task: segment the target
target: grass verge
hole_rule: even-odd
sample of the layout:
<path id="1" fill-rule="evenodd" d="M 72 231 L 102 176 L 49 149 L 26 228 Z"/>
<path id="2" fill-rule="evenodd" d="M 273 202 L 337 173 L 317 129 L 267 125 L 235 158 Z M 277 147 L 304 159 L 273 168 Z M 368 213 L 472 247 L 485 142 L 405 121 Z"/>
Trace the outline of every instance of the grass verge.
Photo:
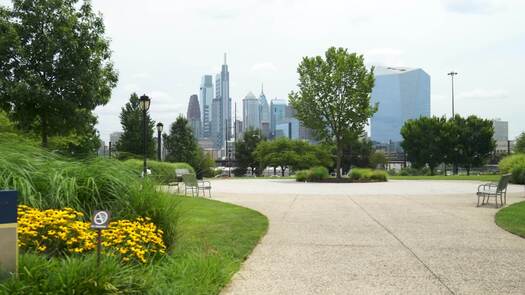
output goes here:
<path id="1" fill-rule="evenodd" d="M 451 175 L 447 176 L 441 175 L 436 175 L 434 176 L 389 176 L 389 179 L 396 180 L 462 180 L 479 181 L 496 182 L 500 180 L 501 175 L 469 175 L 471 176 L 463 175 Z"/>
<path id="2" fill-rule="evenodd" d="M 495 221 L 497 225 L 506 230 L 512 233 L 525 238 L 525 202 L 520 202 L 511 205 L 502 209 L 498 211 L 495 217 Z"/>

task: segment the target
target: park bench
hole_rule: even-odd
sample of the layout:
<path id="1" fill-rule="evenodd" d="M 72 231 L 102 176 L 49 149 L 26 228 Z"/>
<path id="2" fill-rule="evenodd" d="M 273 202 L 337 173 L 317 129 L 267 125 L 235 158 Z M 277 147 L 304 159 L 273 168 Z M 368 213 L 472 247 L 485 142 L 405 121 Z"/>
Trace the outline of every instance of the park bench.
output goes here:
<path id="1" fill-rule="evenodd" d="M 179 169 L 175 169 L 176 177 L 176 181 L 172 182 L 169 182 L 168 185 L 170 187 L 177 187 L 177 193 L 181 192 L 180 191 L 180 186 L 183 181 L 182 180 L 183 175 L 190 174 L 192 173 L 187 169 L 185 168 L 181 168 Z"/>
<path id="2" fill-rule="evenodd" d="M 478 202 L 477 206 L 483 205 L 488 203 L 491 197 L 494 197 L 495 201 L 496 207 L 498 207 L 498 196 L 500 199 L 500 206 L 506 205 L 506 196 L 507 188 L 511 175 L 512 174 L 504 174 L 500 179 L 498 183 L 489 183 L 483 184 L 478 186 L 477 196 L 478 198 Z M 481 205 L 480 202 L 481 197 L 482 199 Z"/>
<path id="3" fill-rule="evenodd" d="M 209 198 L 211 198 L 211 184 L 209 181 L 197 180 L 196 176 L 192 174 L 186 174 L 182 176 L 182 177 L 185 189 L 185 197 L 189 191 L 191 190 L 192 196 L 193 197 L 195 196 L 195 192 L 197 197 L 199 196 L 199 192 L 202 191 L 203 195 L 203 197 L 206 197 L 206 189 L 208 192 Z"/>

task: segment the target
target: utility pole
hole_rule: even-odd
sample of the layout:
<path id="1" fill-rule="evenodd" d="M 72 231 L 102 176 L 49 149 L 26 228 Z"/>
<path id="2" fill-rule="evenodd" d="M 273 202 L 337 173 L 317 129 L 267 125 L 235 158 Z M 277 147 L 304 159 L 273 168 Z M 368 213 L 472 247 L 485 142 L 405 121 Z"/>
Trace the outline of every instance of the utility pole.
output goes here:
<path id="1" fill-rule="evenodd" d="M 454 104 L 454 76 L 458 74 L 457 72 L 452 71 L 447 74 L 450 76 L 451 76 L 452 93 L 452 119 L 455 115 Z"/>

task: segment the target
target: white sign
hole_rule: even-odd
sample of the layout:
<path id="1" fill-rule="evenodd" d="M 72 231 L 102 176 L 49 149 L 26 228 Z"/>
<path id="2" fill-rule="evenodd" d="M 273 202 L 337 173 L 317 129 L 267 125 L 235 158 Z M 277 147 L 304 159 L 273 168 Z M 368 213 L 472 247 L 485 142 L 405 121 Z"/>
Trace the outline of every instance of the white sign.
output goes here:
<path id="1" fill-rule="evenodd" d="M 94 211 L 91 224 L 91 228 L 98 229 L 107 229 L 109 225 L 110 213 L 109 211 L 99 210 L 101 211 L 98 210 Z"/>

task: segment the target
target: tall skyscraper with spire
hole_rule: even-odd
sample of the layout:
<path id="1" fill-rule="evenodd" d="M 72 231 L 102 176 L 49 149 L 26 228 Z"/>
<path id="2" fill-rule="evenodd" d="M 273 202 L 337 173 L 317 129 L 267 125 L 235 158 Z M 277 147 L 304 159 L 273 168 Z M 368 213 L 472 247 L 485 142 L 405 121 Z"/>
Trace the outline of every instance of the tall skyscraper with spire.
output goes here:
<path id="1" fill-rule="evenodd" d="M 202 137 L 209 138 L 211 135 L 211 128 L 212 102 L 214 94 L 213 93 L 213 77 L 210 75 L 204 75 L 201 80 L 200 91 L 200 98 L 199 105 L 200 103 L 201 125 L 201 133 Z"/>
<path id="2" fill-rule="evenodd" d="M 261 93 L 259 97 L 259 115 L 260 123 L 261 127 L 266 121 L 266 123 L 270 123 L 271 119 L 270 118 L 270 108 L 268 102 L 264 93 L 264 87 L 265 86 L 261 85 Z"/>
<path id="3" fill-rule="evenodd" d="M 216 95 L 215 99 L 219 100 L 220 102 L 218 113 L 219 118 L 215 118 L 211 121 L 215 121 L 219 125 L 216 134 L 214 134 L 215 140 L 215 147 L 218 149 L 222 149 L 225 145 L 225 141 L 231 139 L 231 99 L 229 95 L 229 74 L 227 62 L 227 57 L 225 52 L 224 57 L 224 63 L 221 69 L 221 73 L 216 75 L 216 81 L 215 85 L 216 89 L 215 93 Z"/>

